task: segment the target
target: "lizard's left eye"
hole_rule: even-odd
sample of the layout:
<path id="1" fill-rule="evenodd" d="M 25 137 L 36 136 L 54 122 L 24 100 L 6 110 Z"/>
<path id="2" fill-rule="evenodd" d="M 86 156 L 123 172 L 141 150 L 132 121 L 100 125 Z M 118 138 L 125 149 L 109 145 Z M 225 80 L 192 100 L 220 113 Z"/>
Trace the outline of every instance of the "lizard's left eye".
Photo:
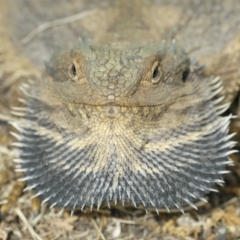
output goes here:
<path id="1" fill-rule="evenodd" d="M 73 64 L 72 63 L 69 67 L 69 73 L 70 77 L 74 78 L 76 75 L 77 74 L 75 65 Z"/>
<path id="2" fill-rule="evenodd" d="M 153 72 L 153 78 L 156 78 L 159 74 L 159 72 L 158 67 L 156 67 Z"/>
<path id="3" fill-rule="evenodd" d="M 153 64 L 152 71 L 152 80 L 151 80 L 153 84 L 154 84 L 158 83 L 161 78 L 162 74 L 162 73 L 159 68 L 159 64 L 160 63 L 156 62 Z"/>

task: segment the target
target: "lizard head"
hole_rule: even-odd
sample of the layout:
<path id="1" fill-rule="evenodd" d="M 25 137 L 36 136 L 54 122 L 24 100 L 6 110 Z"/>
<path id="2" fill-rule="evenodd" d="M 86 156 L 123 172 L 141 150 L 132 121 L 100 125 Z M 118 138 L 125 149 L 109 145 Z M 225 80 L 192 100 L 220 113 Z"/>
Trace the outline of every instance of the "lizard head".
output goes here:
<path id="1" fill-rule="evenodd" d="M 221 176 L 228 161 L 229 148 L 232 144 L 227 130 L 230 118 L 220 116 L 222 109 L 216 106 L 221 99 L 213 100 L 214 96 L 222 89 L 218 78 L 214 79 L 201 76 L 184 53 L 171 45 L 167 47 L 148 44 L 143 46 L 112 47 L 108 46 L 80 46 L 70 51 L 58 52 L 50 62 L 41 80 L 25 85 L 24 90 L 28 96 L 25 117 L 15 125 L 20 132 L 18 146 L 18 155 L 16 162 L 20 163 L 19 171 L 24 173 L 24 180 L 28 182 L 28 188 L 36 191 L 36 196 L 41 196 L 44 202 L 49 202 L 53 205 L 72 208 L 89 206 L 100 205 L 104 202 L 127 202 L 157 209 L 164 207 L 168 209 L 173 206 L 180 208 L 186 203 L 194 207 L 193 201 L 203 198 L 205 194 L 213 189 L 214 184 L 222 182 Z"/>
<path id="2" fill-rule="evenodd" d="M 123 48 L 113 48 L 109 46 L 80 46 L 70 51 L 57 53 L 48 66 L 46 76 L 51 78 L 52 88 L 56 97 L 71 103 L 83 103 L 93 105 L 139 106 L 158 105 L 161 103 L 166 102 L 168 97 L 176 98 L 185 93 L 186 89 L 186 81 L 190 72 L 190 61 L 184 52 L 176 48 L 171 45 L 164 48 L 162 44 L 158 46 L 151 44 L 144 46 L 130 46 Z"/>

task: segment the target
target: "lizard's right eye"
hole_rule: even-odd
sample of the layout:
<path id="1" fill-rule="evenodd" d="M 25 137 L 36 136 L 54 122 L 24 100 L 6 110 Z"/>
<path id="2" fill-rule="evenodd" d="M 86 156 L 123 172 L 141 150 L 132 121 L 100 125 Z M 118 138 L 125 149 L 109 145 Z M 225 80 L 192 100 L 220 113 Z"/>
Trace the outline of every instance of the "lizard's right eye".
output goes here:
<path id="1" fill-rule="evenodd" d="M 182 81 L 185 82 L 186 82 L 187 79 L 190 73 L 190 69 L 188 68 L 184 70 L 182 74 Z"/>
<path id="2" fill-rule="evenodd" d="M 76 68 L 74 64 L 71 64 L 69 67 L 69 73 L 70 77 L 74 78 L 75 77 L 77 72 L 76 73 Z"/>

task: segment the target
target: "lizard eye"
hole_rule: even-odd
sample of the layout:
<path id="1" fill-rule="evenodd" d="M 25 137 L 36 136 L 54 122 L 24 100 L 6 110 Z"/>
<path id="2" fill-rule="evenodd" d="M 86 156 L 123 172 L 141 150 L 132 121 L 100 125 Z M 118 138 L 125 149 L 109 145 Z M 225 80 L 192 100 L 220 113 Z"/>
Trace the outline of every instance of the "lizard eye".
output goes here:
<path id="1" fill-rule="evenodd" d="M 190 73 L 190 69 L 188 68 L 184 70 L 182 74 L 182 80 L 184 83 L 187 79 Z"/>
<path id="2" fill-rule="evenodd" d="M 155 62 L 152 68 L 152 83 L 154 84 L 158 83 L 162 75 L 162 74 L 159 68 L 159 63 L 157 62 Z"/>
<path id="3" fill-rule="evenodd" d="M 69 74 L 71 78 L 74 78 L 76 75 L 76 68 L 74 64 L 71 64 L 69 67 Z"/>

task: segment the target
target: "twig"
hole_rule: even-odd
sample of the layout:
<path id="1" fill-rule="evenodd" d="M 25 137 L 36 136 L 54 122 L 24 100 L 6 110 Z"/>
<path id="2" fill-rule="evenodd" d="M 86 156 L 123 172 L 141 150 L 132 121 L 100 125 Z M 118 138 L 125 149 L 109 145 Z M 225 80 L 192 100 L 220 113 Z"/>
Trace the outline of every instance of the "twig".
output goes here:
<path id="1" fill-rule="evenodd" d="M 103 234 L 99 228 L 97 224 L 93 218 L 91 218 L 91 221 L 93 225 L 97 231 L 100 236 L 102 240 L 106 240 L 106 239 Z"/>
<path id="2" fill-rule="evenodd" d="M 229 200 L 220 205 L 221 208 L 225 208 L 230 205 L 238 201 L 239 198 L 238 197 L 234 197 Z"/>
<path id="3" fill-rule="evenodd" d="M 16 207 L 15 212 L 22 221 L 28 230 L 34 240 L 43 240 L 34 230 L 27 220 L 25 216 L 21 210 L 22 209 L 17 208 Z"/>
<path id="4" fill-rule="evenodd" d="M 92 10 L 90 10 L 79 13 L 78 14 L 63 18 L 58 19 L 48 22 L 45 23 L 39 26 L 30 32 L 26 37 L 21 40 L 21 44 L 24 45 L 25 45 L 35 38 L 37 35 L 46 30 L 57 26 L 62 25 L 79 20 L 84 18 L 95 13 L 96 11 L 96 9 Z"/>
<path id="5" fill-rule="evenodd" d="M 111 218 L 114 220 L 124 224 L 125 224 L 133 225 L 140 224 L 135 222 L 136 221 L 130 220 L 121 219 Z"/>

